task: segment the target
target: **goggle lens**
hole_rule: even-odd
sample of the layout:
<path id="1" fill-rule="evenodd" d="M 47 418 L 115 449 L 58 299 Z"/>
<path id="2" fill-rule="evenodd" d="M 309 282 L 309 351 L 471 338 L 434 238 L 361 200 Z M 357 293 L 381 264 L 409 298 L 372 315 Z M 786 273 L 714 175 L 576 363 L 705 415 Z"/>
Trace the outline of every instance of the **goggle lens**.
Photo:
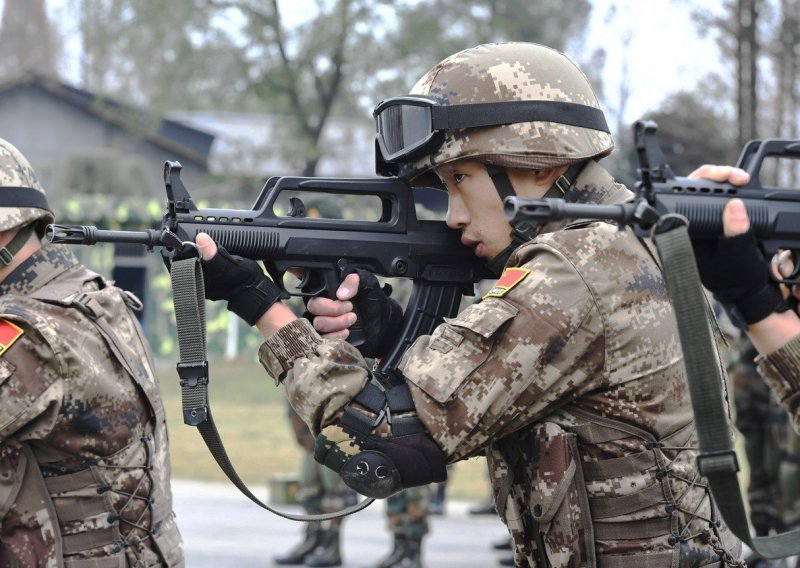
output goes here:
<path id="1" fill-rule="evenodd" d="M 428 140 L 432 134 L 431 123 L 431 112 L 430 107 L 405 104 L 398 104 L 385 107 L 376 117 L 377 129 L 383 144 L 387 159 L 391 159 L 396 156 L 407 155 Z"/>

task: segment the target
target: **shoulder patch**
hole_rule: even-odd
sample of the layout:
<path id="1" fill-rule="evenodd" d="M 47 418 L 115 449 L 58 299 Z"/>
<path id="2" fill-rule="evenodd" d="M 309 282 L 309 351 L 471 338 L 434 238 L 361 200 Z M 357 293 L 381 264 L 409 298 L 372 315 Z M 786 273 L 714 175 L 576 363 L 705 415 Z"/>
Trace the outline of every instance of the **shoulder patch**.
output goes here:
<path id="1" fill-rule="evenodd" d="M 502 297 L 528 276 L 531 271 L 532 270 L 518 267 L 505 269 L 501 276 L 495 284 L 483 297 L 484 299 L 488 297 Z"/>
<path id="2" fill-rule="evenodd" d="M 24 334 L 23 330 L 15 324 L 9 321 L 0 318 L 0 358 L 12 344 Z"/>

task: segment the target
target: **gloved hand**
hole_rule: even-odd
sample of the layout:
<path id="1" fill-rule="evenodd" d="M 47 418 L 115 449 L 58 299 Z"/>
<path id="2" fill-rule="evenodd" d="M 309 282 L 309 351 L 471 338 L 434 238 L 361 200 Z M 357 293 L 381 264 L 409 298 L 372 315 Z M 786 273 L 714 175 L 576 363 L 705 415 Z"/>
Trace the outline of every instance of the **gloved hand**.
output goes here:
<path id="1" fill-rule="evenodd" d="M 741 202 L 730 202 L 726 208 L 723 218 L 726 234 L 730 235 L 711 240 L 693 240 L 694 250 L 702 283 L 727 310 L 736 324 L 740 326 L 746 326 L 760 321 L 772 313 L 786 311 L 790 307 L 784 300 L 777 283 L 770 277 L 768 264 L 758 247 L 757 242 L 747 223 L 746 212 Z"/>
<path id="2" fill-rule="evenodd" d="M 377 277 L 370 271 L 357 268 L 350 271 L 359 274 L 359 284 L 357 294 L 350 299 L 361 321 L 365 339 L 364 343 L 357 347 L 365 357 L 382 357 L 387 354 L 399 332 L 403 317 L 403 310 L 397 301 L 390 297 L 392 289 L 388 284 L 382 288 L 379 283 Z"/>
<path id="3" fill-rule="evenodd" d="M 253 260 L 230 254 L 223 247 L 219 247 L 217 253 L 209 260 L 201 262 L 205 283 L 205 297 L 210 300 L 219 300 L 223 299 L 228 301 L 228 309 L 252 326 L 274 303 L 282 299 L 288 299 L 289 295 L 283 291 L 265 275 L 257 262 Z"/>

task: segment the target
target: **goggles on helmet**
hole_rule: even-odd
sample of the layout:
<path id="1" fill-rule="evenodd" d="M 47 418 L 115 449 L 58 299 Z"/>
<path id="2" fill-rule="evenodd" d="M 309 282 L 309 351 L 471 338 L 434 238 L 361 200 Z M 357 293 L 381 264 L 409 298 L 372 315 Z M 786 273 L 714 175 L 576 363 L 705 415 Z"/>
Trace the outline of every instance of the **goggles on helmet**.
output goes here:
<path id="1" fill-rule="evenodd" d="M 432 153 L 442 145 L 447 131 L 468 128 L 476 128 L 528 122 L 551 122 L 576 126 L 611 133 L 601 109 L 575 103 L 545 100 L 515 101 L 453 105 L 442 105 L 431 97 L 414 95 L 391 98 L 380 102 L 373 111 L 376 122 L 376 171 L 382 175 L 397 175 L 402 172 L 401 163 Z"/>

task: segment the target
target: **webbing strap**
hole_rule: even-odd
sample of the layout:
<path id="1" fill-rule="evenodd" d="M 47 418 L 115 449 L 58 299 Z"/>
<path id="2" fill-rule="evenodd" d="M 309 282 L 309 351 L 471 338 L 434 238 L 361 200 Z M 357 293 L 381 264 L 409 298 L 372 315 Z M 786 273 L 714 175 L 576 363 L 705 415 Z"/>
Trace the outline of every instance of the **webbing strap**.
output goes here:
<path id="1" fill-rule="evenodd" d="M 707 318 L 706 299 L 702 290 L 687 226 L 682 225 L 667 231 L 655 234 L 654 238 L 663 266 L 668 294 L 676 314 L 700 449 L 697 461 L 701 473 L 708 478 L 710 488 L 719 511 L 732 532 L 763 558 L 772 559 L 783 558 L 800 553 L 800 529 L 764 537 L 751 537 L 746 510 L 737 477 L 738 466 L 727 411 L 724 404 L 723 381 L 710 324 Z"/>
<path id="2" fill-rule="evenodd" d="M 322 521 L 343 517 L 361 510 L 370 505 L 375 500 L 370 498 L 337 512 L 311 515 L 298 515 L 279 511 L 260 501 L 240 478 L 228 456 L 213 419 L 208 396 L 209 375 L 206 354 L 206 328 L 204 282 L 199 258 L 192 258 L 173 261 L 171 265 L 171 278 L 178 339 L 180 361 L 177 365 L 181 385 L 184 420 L 186 424 L 196 426 L 216 462 L 233 484 L 254 503 L 276 515 L 293 521 Z"/>

